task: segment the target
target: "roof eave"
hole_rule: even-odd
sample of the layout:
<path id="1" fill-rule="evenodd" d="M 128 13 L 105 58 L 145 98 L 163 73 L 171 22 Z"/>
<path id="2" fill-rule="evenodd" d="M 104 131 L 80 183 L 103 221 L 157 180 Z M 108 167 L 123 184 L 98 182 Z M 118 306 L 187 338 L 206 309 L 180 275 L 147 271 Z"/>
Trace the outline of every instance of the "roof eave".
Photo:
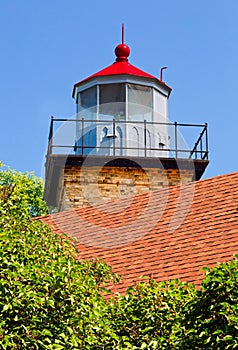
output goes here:
<path id="1" fill-rule="evenodd" d="M 145 80 L 150 81 L 150 80 L 154 82 L 167 90 L 168 94 L 168 98 L 169 97 L 172 90 L 172 88 L 170 87 L 164 82 L 156 78 L 157 77 L 152 78 L 134 75 L 126 73 L 122 74 L 118 74 L 110 75 L 114 77 L 130 76 L 134 78 L 136 78 L 134 77 L 147 81 Z M 72 95 L 73 98 L 76 99 L 75 92 L 76 94 L 76 88 L 79 87 L 79 86 L 92 81 L 95 79 L 95 80 L 100 77 L 101 78 L 106 78 L 109 76 L 101 76 L 93 75 L 75 84 L 74 85 Z"/>

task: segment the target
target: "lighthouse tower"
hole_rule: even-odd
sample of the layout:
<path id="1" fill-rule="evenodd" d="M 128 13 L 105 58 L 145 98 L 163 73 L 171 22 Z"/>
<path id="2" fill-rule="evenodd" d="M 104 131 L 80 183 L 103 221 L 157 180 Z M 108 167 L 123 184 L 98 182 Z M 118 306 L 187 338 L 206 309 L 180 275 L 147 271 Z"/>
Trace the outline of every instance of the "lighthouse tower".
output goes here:
<path id="1" fill-rule="evenodd" d="M 81 207 L 107 200 L 111 200 L 123 196 L 129 196 L 158 188 L 200 179 L 208 163 L 207 134 L 207 125 L 194 125 L 200 128 L 200 132 L 192 147 L 186 146 L 178 128 L 194 126 L 185 124 L 171 123 L 168 119 L 168 100 L 172 89 L 163 81 L 162 76 L 163 67 L 159 78 L 151 75 L 136 67 L 129 62 L 130 49 L 124 42 L 124 28 L 122 28 L 122 43 L 116 46 L 115 51 L 116 58 L 114 63 L 74 85 L 73 96 L 76 102 L 76 118 L 72 120 L 65 120 L 52 118 L 51 123 L 46 168 L 45 198 L 49 205 L 61 210 L 73 207 Z M 75 134 L 71 141 L 67 154 L 62 154 L 58 151 L 64 147 L 54 142 L 54 126 L 56 122 L 74 123 Z"/>

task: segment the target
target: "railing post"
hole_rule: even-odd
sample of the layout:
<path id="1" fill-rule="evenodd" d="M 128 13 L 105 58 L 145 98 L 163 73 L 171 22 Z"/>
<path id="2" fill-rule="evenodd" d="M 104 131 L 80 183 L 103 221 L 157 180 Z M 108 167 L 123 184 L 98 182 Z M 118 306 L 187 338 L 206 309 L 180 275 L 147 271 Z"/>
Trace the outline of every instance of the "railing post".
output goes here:
<path id="1" fill-rule="evenodd" d="M 55 117 L 51 116 L 50 127 L 48 141 L 48 150 L 47 154 L 51 154 L 52 152 L 53 135 L 53 126 L 54 118 Z"/>
<path id="2" fill-rule="evenodd" d="M 115 156 L 115 139 L 116 135 L 115 130 L 116 132 L 115 127 L 115 118 L 113 118 L 113 156 Z"/>
<path id="3" fill-rule="evenodd" d="M 50 126 L 49 135 L 48 141 L 51 141 L 53 136 L 53 122 L 54 118 L 55 117 L 51 116 Z"/>
<path id="4" fill-rule="evenodd" d="M 146 150 L 147 144 L 146 133 L 147 127 L 146 120 L 144 120 L 144 154 L 146 158 L 147 154 L 147 148 Z"/>
<path id="5" fill-rule="evenodd" d="M 201 135 L 200 144 L 200 157 L 198 158 L 202 159 L 203 147 L 202 138 L 203 138 Z"/>
<path id="6" fill-rule="evenodd" d="M 206 159 L 208 159 L 208 135 L 207 128 L 208 124 L 206 123 L 205 124 L 206 141 Z"/>
<path id="7" fill-rule="evenodd" d="M 175 126 L 175 156 L 177 159 L 178 155 L 178 146 L 177 131 L 177 123 L 176 120 L 174 124 Z"/>
<path id="8" fill-rule="evenodd" d="M 82 157 L 84 154 L 84 118 L 82 118 L 82 135 L 81 139 L 82 153 Z"/>

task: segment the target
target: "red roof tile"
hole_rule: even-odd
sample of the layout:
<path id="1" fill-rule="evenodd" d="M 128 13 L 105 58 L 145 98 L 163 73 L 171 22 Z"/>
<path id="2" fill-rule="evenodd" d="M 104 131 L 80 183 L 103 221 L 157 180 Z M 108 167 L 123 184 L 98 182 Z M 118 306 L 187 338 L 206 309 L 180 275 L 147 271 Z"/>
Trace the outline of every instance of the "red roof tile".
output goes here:
<path id="1" fill-rule="evenodd" d="M 97 206 L 71 210 L 54 214 L 40 219 L 45 222 L 51 224 L 56 232 L 63 232 L 76 239 L 81 258 L 90 259 L 94 257 L 100 257 L 113 267 L 113 271 L 123 276 L 123 279 L 117 290 L 123 291 L 125 287 L 139 281 L 141 275 L 151 276 L 157 280 L 164 280 L 176 278 L 199 285 L 204 274 L 199 270 L 205 266 L 212 266 L 219 262 L 231 260 L 234 254 L 238 252 L 238 172 L 184 185 L 171 187 L 125 199 L 105 203 Z"/>

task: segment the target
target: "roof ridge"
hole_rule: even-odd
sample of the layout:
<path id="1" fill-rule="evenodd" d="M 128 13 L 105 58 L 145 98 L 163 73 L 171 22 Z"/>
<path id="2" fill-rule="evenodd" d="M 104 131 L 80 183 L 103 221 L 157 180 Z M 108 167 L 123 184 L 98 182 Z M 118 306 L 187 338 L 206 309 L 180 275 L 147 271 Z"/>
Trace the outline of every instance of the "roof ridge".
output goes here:
<path id="1" fill-rule="evenodd" d="M 195 182 L 198 183 L 203 182 L 215 179 L 223 178 L 232 176 L 236 176 L 238 175 L 238 171 L 235 171 L 230 173 L 224 174 L 222 174 L 211 177 L 205 178 L 206 179 L 201 179 Z"/>

